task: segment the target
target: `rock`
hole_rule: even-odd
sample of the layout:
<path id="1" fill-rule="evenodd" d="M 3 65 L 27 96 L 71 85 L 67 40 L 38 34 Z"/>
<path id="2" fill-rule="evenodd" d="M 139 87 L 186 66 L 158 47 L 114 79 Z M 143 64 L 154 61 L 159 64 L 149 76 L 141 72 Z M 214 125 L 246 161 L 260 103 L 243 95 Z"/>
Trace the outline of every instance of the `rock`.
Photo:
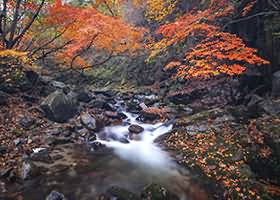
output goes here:
<path id="1" fill-rule="evenodd" d="M 93 92 L 97 95 L 103 95 L 107 97 L 112 97 L 116 95 L 117 93 L 117 92 L 110 90 L 98 90 L 100 91 L 95 91 Z"/>
<path id="2" fill-rule="evenodd" d="M 63 128 L 61 127 L 57 127 L 55 128 L 49 129 L 47 130 L 47 134 L 50 136 L 58 136 L 63 132 Z"/>
<path id="3" fill-rule="evenodd" d="M 140 200 L 140 197 L 139 197 L 135 194 L 125 189 L 118 187 L 114 186 L 110 188 L 107 192 L 108 193 L 112 196 L 119 200 Z"/>
<path id="4" fill-rule="evenodd" d="M 138 134 L 144 131 L 144 128 L 138 125 L 131 125 L 128 129 L 130 133 L 134 133 Z"/>
<path id="5" fill-rule="evenodd" d="M 92 94 L 88 91 L 83 89 L 79 91 L 76 91 L 78 95 L 77 96 L 78 101 L 80 101 L 86 103 L 90 102 L 92 98 Z"/>
<path id="6" fill-rule="evenodd" d="M 6 153 L 7 151 L 7 147 L 4 145 L 0 144 L 0 155 L 2 155 Z"/>
<path id="7" fill-rule="evenodd" d="M 53 190 L 46 198 L 46 200 L 66 200 L 65 196 L 63 194 Z"/>
<path id="8" fill-rule="evenodd" d="M 46 144 L 51 145 L 60 145 L 67 144 L 71 142 L 71 138 L 69 137 L 49 137 L 48 139 L 47 137 Z"/>
<path id="9" fill-rule="evenodd" d="M 106 116 L 110 118 L 119 119 L 119 116 L 117 112 L 107 111 L 104 112 L 105 116 Z"/>
<path id="10" fill-rule="evenodd" d="M 7 93 L 0 91 L 0 106 L 6 105 L 8 102 L 9 95 Z"/>
<path id="11" fill-rule="evenodd" d="M 81 122 L 87 129 L 92 130 L 96 130 L 97 127 L 95 118 L 91 116 L 91 115 L 87 113 L 83 113 L 80 117 Z"/>
<path id="12" fill-rule="evenodd" d="M 146 104 L 144 103 L 140 103 L 139 105 L 142 109 L 143 110 L 148 108 Z"/>
<path id="13" fill-rule="evenodd" d="M 154 121 L 160 119 L 160 115 L 159 113 L 147 112 L 143 110 L 140 114 L 138 118 L 136 119 L 143 122 L 151 121 Z"/>
<path id="14" fill-rule="evenodd" d="M 173 103 L 176 104 L 181 104 L 186 105 L 190 103 L 191 98 L 189 94 L 179 93 L 174 93 L 176 94 L 172 94 L 168 96 L 168 100 Z"/>
<path id="15" fill-rule="evenodd" d="M 280 71 L 278 71 L 274 73 L 272 77 L 272 96 L 275 97 L 280 97 Z"/>
<path id="16" fill-rule="evenodd" d="M 25 116 L 23 117 L 19 120 L 19 124 L 25 129 L 28 129 L 36 123 L 36 119 L 29 116 Z"/>
<path id="17" fill-rule="evenodd" d="M 32 161 L 42 162 L 45 163 L 49 163 L 47 164 L 53 163 L 53 161 L 47 150 L 48 149 L 44 149 L 37 152 L 33 152 L 30 157 Z"/>
<path id="18" fill-rule="evenodd" d="M 280 100 L 275 101 L 271 100 L 266 100 L 260 103 L 259 104 L 260 110 L 270 115 L 275 116 L 279 114 L 280 112 Z"/>
<path id="19" fill-rule="evenodd" d="M 62 82 L 56 81 L 52 81 L 48 84 L 57 89 L 63 89 L 67 87 L 67 85 Z"/>
<path id="20" fill-rule="evenodd" d="M 29 160 L 25 160 L 25 162 L 24 160 L 21 168 L 20 175 L 23 180 L 26 180 L 31 179 L 39 175 L 40 175 L 40 171 L 38 167 L 31 161 Z"/>
<path id="21" fill-rule="evenodd" d="M 96 151 L 104 147 L 107 147 L 105 145 L 99 142 L 94 141 L 96 142 L 91 143 L 92 150 Z"/>
<path id="22" fill-rule="evenodd" d="M 174 194 L 173 194 L 167 190 L 167 189 L 160 185 L 156 184 L 152 184 L 146 187 L 145 188 L 141 195 L 144 199 L 161 200 L 179 200 L 179 198 Z"/>
<path id="23" fill-rule="evenodd" d="M 78 108 L 75 96 L 74 96 L 72 92 L 66 95 L 61 91 L 57 90 L 51 94 L 41 103 L 41 107 L 45 113 L 45 114 L 47 118 L 56 122 L 65 122 L 74 116 L 77 112 Z"/>
<path id="24" fill-rule="evenodd" d="M 253 95 L 250 97 L 250 101 L 247 104 L 247 109 L 250 114 L 251 115 L 256 116 L 258 115 L 260 110 L 259 109 L 259 103 L 263 101 L 263 98 L 257 95 Z"/>
<path id="25" fill-rule="evenodd" d="M 142 109 L 140 106 L 138 102 L 133 101 L 129 101 L 127 104 L 127 111 L 130 112 L 135 113 L 139 113 Z"/>
<path id="26" fill-rule="evenodd" d="M 102 99 L 94 99 L 96 100 L 92 100 L 89 104 L 90 108 L 96 108 L 103 109 L 105 107 L 106 101 Z"/>
<path id="27" fill-rule="evenodd" d="M 144 101 L 145 105 L 151 106 L 155 103 L 159 101 L 161 99 L 159 97 L 153 94 L 149 95 L 144 97 Z"/>

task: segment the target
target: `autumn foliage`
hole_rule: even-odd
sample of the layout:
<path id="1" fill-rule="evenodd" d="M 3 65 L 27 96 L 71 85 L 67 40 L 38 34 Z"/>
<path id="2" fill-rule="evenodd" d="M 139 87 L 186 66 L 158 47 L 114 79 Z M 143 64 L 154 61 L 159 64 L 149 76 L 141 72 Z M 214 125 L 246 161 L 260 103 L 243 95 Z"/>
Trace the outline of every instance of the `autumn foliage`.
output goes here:
<path id="1" fill-rule="evenodd" d="M 75 7 L 68 4 L 63 4 L 58 0 L 55 5 L 51 5 L 48 9 L 48 18 L 46 19 L 46 23 L 58 25 L 60 29 L 67 29 L 65 33 L 63 34 L 62 39 L 70 42 L 64 49 L 57 54 L 57 57 L 64 60 L 66 64 L 70 64 L 73 58 L 75 57 L 75 66 L 81 68 L 91 65 L 91 63 L 82 58 L 86 54 L 90 48 L 99 49 L 104 49 L 110 52 L 121 53 L 127 52 L 132 53 L 136 50 L 142 47 L 142 37 L 145 29 L 140 28 L 136 28 L 126 23 L 117 17 L 107 16 L 100 13 L 93 7 Z"/>
<path id="2" fill-rule="evenodd" d="M 168 64 L 165 68 L 167 70 L 175 69 L 177 71 L 176 76 L 182 78 L 201 77 L 205 78 L 222 74 L 231 75 L 237 75 L 243 73 L 248 65 L 261 65 L 268 64 L 268 61 L 261 58 L 256 54 L 256 50 L 246 46 L 243 40 L 236 35 L 222 31 L 222 22 L 224 17 L 231 16 L 234 12 L 234 7 L 229 0 L 217 1 L 219 0 L 212 0 L 207 8 L 203 10 L 198 10 L 190 12 L 179 18 L 174 23 L 170 23 L 162 26 L 157 30 L 157 33 L 162 35 L 163 39 L 152 45 L 152 51 L 150 58 L 154 57 L 161 52 L 166 50 L 173 45 L 190 40 L 193 40 L 193 47 L 189 48 L 185 53 L 185 57 L 181 60 L 173 61 Z"/>

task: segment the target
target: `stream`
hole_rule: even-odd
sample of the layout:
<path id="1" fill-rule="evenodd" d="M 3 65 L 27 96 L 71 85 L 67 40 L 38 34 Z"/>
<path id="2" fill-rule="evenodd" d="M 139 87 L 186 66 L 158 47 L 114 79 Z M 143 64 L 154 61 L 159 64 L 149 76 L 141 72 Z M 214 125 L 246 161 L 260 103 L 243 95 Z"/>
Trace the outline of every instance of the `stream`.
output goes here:
<path id="1" fill-rule="evenodd" d="M 168 152 L 165 151 L 154 142 L 157 138 L 169 132 L 173 126 L 172 122 L 151 124 L 141 122 L 137 120 L 138 115 L 126 112 L 122 109 L 123 114 L 127 117 L 121 125 L 105 127 L 97 136 L 97 140 L 87 145 L 79 145 L 73 144 L 67 145 L 58 151 L 64 151 L 73 165 L 68 169 L 58 173 L 54 173 L 25 183 L 24 199 L 33 200 L 45 199 L 48 194 L 53 190 L 63 193 L 68 200 L 82 200 L 107 199 L 99 196 L 108 193 L 111 187 L 115 187 L 122 188 L 139 196 L 143 192 L 144 188 L 153 183 L 161 185 L 169 191 L 177 196 L 179 200 L 194 200 L 190 193 L 195 190 L 190 182 L 191 176 L 187 170 L 177 164 L 171 157 Z M 143 128 L 141 133 L 132 135 L 128 132 L 131 125 L 136 125 Z M 100 145 L 100 149 L 95 150 L 96 143 Z M 114 200 L 114 194 L 107 198 Z"/>

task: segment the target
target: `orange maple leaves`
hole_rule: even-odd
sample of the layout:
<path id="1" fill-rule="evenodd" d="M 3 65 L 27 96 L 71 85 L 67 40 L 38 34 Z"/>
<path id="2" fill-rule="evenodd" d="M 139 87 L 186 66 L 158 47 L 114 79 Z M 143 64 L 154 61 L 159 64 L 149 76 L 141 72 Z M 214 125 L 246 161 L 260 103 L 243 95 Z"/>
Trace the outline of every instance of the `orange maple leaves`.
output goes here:
<path id="1" fill-rule="evenodd" d="M 110 52 L 122 53 L 127 52 L 131 53 L 142 47 L 142 38 L 145 31 L 143 28 L 137 28 L 126 23 L 117 17 L 107 16 L 100 13 L 92 6 L 83 8 L 81 7 L 75 7 L 68 4 L 62 4 L 59 0 L 48 8 L 48 14 L 47 23 L 59 26 L 60 29 L 67 29 L 62 38 L 65 40 L 71 41 L 70 44 L 65 47 L 66 48 L 57 55 L 63 58 L 68 65 L 72 59 L 86 49 L 104 49 Z M 81 54 L 75 61 L 77 67 L 82 68 L 90 64 L 86 61 Z"/>
<path id="2" fill-rule="evenodd" d="M 207 9 L 190 12 L 179 18 L 175 22 L 161 26 L 157 31 L 157 33 L 162 35 L 164 38 L 152 46 L 151 58 L 162 51 L 177 43 L 184 42 L 190 39 L 195 41 L 192 48 L 189 48 L 186 53 L 184 60 L 169 63 L 165 68 L 166 70 L 175 69 L 177 71 L 176 75 L 181 78 L 202 77 L 206 77 L 216 76 L 220 74 L 235 75 L 239 75 L 245 71 L 247 65 L 264 65 L 270 63 L 256 55 L 256 50 L 252 48 L 247 47 L 241 38 L 233 34 L 224 32 L 221 31 L 220 22 L 224 17 L 232 15 L 234 11 L 234 7 L 229 0 L 225 0 L 221 1 L 217 0 L 212 0 Z"/>

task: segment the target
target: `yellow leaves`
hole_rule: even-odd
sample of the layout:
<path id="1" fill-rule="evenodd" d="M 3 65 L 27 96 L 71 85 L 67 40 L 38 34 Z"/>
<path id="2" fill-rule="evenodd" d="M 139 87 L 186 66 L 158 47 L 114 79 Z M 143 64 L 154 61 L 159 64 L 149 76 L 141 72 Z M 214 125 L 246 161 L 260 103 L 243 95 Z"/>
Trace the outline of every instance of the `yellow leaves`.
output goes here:
<path id="1" fill-rule="evenodd" d="M 159 22 L 165 19 L 168 15 L 172 14 L 175 10 L 177 2 L 177 0 L 147 0 L 146 5 L 147 3 L 147 8 L 145 12 L 145 15 L 149 22 L 154 20 L 158 22 Z"/>

